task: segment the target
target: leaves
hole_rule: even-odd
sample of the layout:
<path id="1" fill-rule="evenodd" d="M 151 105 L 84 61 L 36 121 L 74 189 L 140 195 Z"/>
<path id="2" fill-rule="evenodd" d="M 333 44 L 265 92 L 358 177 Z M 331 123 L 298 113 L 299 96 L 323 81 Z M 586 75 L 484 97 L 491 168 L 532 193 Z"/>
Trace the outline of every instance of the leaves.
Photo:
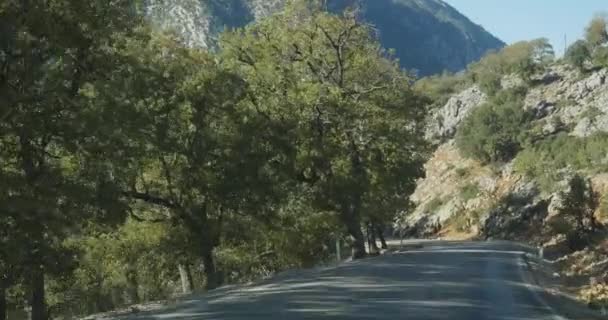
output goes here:
<path id="1" fill-rule="evenodd" d="M 311 266 L 330 257 L 335 240 L 349 234 L 364 253 L 361 223 L 370 220 L 379 225 L 390 223 L 396 213 L 409 205 L 407 199 L 421 173 L 427 147 L 422 139 L 423 98 L 411 88 L 412 79 L 380 45 L 370 27 L 360 23 L 350 10 L 339 16 L 320 11 L 320 7 L 297 0 L 283 12 L 251 26 L 225 34 L 216 53 L 183 47 L 175 37 L 155 31 L 136 17 L 132 1 L 92 2 L 56 0 L 44 2 L 3 2 L 0 28 L 12 37 L 3 38 L 0 57 L 0 91 L 4 102 L 0 107 L 0 187 L 7 192 L 0 193 L 0 233 L 3 279 L 11 275 L 10 286 L 25 282 L 17 276 L 45 269 L 51 311 L 70 310 L 76 313 L 100 311 L 136 301 L 166 297 L 172 293 L 178 280 L 177 264 L 193 266 L 193 278 L 210 286 L 219 284 L 221 280 L 240 281 L 294 266 Z M 20 246 L 17 253 L 4 249 L 11 246 Z"/>

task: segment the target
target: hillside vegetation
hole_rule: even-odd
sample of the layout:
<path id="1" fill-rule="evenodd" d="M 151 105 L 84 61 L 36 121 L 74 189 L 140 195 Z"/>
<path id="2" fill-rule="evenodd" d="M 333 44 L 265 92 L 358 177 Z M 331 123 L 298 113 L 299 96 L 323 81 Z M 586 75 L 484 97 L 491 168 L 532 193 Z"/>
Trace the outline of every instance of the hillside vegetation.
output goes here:
<path id="1" fill-rule="evenodd" d="M 0 320 L 20 318 L 14 311 L 28 309 L 33 320 L 69 318 L 145 301 L 169 298 L 178 293 L 260 278 L 288 268 L 308 267 L 334 259 L 337 240 L 358 259 L 375 252 L 366 252 L 363 225 L 374 231 L 369 236 L 379 236 L 398 210 L 408 206 L 408 197 L 421 173 L 426 149 L 422 136 L 423 98 L 411 89 L 412 78 L 381 47 L 370 27 L 360 22 L 350 10 L 336 16 L 323 11 L 319 1 L 295 1 L 282 12 L 247 27 L 223 34 L 216 52 L 184 47 L 177 36 L 162 33 L 147 24 L 133 1 L 91 1 L 59 0 L 46 2 L 6 1 L 0 2 L 0 28 L 4 36 L 0 45 L 0 302 Z"/>
<path id="2" fill-rule="evenodd" d="M 430 99 L 426 135 L 438 148 L 425 166 L 426 176 L 420 180 L 411 198 L 416 208 L 401 215 L 397 224 L 402 234 L 422 236 L 437 234 L 482 239 L 502 239 L 523 241 L 542 247 L 547 257 L 559 265 L 574 291 L 580 290 L 581 298 L 596 307 L 606 303 L 606 283 L 608 279 L 608 258 L 606 254 L 608 181 L 606 173 L 608 158 L 608 62 L 606 56 L 608 46 L 607 18 L 599 16 L 592 20 L 586 30 L 585 39 L 575 42 L 567 51 L 563 59 L 556 60 L 549 44 L 544 39 L 515 43 L 470 65 L 465 72 L 457 75 L 447 73 L 418 80 L 414 89 Z M 589 278 L 595 279 L 590 287 Z"/>

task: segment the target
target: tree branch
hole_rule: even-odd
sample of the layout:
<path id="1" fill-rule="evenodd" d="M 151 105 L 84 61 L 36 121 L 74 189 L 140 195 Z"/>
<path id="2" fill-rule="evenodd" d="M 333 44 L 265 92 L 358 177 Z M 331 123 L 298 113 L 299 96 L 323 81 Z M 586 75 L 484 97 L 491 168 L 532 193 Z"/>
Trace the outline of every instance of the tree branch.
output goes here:
<path id="1" fill-rule="evenodd" d="M 138 200 L 146 202 L 152 204 L 162 206 L 166 208 L 173 209 L 179 209 L 180 207 L 179 205 L 167 199 L 149 194 L 150 193 L 145 193 L 134 191 L 126 192 L 121 193 L 127 197 Z"/>

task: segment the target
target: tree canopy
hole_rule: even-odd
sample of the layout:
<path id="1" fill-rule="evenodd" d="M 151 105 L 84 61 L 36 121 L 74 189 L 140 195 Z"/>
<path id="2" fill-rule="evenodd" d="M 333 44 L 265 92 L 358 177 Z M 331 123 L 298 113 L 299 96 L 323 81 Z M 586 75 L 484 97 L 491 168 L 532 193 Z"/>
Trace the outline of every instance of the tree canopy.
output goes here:
<path id="1" fill-rule="evenodd" d="M 139 1 L 53 1 L 5 1 L 0 4 L 0 70 L 0 267 L 0 302 L 0 319 L 5 319 L 7 310 L 31 306 L 31 319 L 38 320 L 102 311 L 145 300 L 162 298 L 198 287 L 214 288 L 222 283 L 247 280 L 290 267 L 312 266 L 330 258 L 336 240 L 346 239 L 356 259 L 366 255 L 362 227 L 373 223 L 373 235 L 380 234 L 397 212 L 406 208 L 427 151 L 422 137 L 423 98 L 412 89 L 413 78 L 399 68 L 397 61 L 380 46 L 372 29 L 360 22 L 354 9 L 337 16 L 323 11 L 319 1 L 295 1 L 282 12 L 248 27 L 226 32 L 216 53 L 184 47 L 175 36 L 150 28 L 139 14 Z"/>

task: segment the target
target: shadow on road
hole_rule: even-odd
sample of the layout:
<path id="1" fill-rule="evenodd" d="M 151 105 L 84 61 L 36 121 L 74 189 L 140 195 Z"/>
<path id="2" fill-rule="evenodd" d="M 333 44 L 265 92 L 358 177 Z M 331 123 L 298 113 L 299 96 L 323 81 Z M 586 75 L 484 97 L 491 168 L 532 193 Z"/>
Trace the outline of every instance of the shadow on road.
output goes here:
<path id="1" fill-rule="evenodd" d="M 521 248 L 507 244 L 467 243 L 453 244 L 430 244 L 423 248 L 345 264 L 334 268 L 314 271 L 305 271 L 300 274 L 277 278 L 256 286 L 224 289 L 184 302 L 159 312 L 138 315 L 127 319 L 179 319 L 183 320 L 206 319 L 294 319 L 461 319 L 471 320 L 484 319 L 509 320 L 554 319 L 552 313 L 538 301 L 529 285 L 522 278 L 523 261 Z"/>

